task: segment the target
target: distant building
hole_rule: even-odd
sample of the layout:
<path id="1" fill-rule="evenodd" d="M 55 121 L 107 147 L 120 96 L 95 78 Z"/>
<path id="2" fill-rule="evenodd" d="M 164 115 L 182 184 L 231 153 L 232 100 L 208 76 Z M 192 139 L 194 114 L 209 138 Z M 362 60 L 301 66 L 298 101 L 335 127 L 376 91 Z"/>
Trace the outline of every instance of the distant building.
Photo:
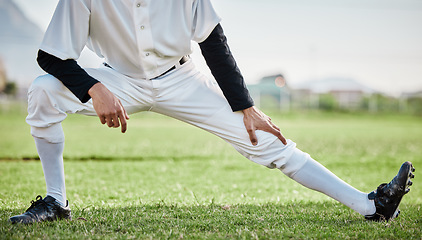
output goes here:
<path id="1" fill-rule="evenodd" d="M 273 75 L 262 78 L 257 84 L 248 85 L 248 88 L 252 97 L 254 100 L 256 105 L 259 107 L 263 106 L 267 108 L 269 107 L 272 108 L 276 107 L 281 110 L 289 110 L 290 108 L 291 89 L 287 86 L 285 78 L 282 74 L 276 74 L 278 75 Z"/>
<path id="2" fill-rule="evenodd" d="M 405 92 L 401 94 L 400 98 L 404 99 L 417 98 L 422 98 L 422 90 L 418 90 L 420 91 L 409 92 Z"/>
<path id="3" fill-rule="evenodd" d="M 352 79 L 346 78 L 329 78 L 305 82 L 293 85 L 291 84 L 287 84 L 285 79 L 282 74 L 278 74 L 262 78 L 257 84 L 248 85 L 251 94 L 254 99 L 257 106 L 268 108 L 277 108 L 281 110 L 288 110 L 291 108 L 319 108 L 323 101 L 328 97 L 335 103 L 337 107 L 347 109 L 355 109 L 359 107 L 364 97 L 368 96 L 376 92 Z"/>
<path id="4" fill-rule="evenodd" d="M 294 86 L 295 91 L 300 92 L 300 97 L 304 97 L 304 95 L 308 95 L 308 98 L 317 101 L 321 95 L 331 95 L 335 100 L 339 108 L 353 109 L 358 107 L 364 97 L 376 92 L 374 90 L 360 83 L 355 80 L 350 78 L 333 77 L 319 80 L 308 81 L 298 84 Z M 316 105 L 319 103 L 315 103 L 312 105 Z"/>

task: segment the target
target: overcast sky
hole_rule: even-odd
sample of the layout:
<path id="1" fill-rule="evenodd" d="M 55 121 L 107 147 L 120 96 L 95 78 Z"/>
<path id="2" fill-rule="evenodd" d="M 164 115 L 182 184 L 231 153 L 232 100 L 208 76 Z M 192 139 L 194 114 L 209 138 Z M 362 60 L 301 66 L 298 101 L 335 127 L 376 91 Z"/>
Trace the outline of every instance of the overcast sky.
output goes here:
<path id="1" fill-rule="evenodd" d="M 292 84 L 308 80 L 329 77 L 350 77 L 372 88 L 396 95 L 401 91 L 409 91 L 422 90 L 422 0 L 263 0 L 259 1 L 243 0 L 211 0 L 222 19 L 222 25 L 228 38 L 231 49 L 248 83 L 256 82 L 260 78 L 266 75 L 280 73 L 285 75 L 288 83 Z M 27 15 L 39 25 L 41 29 L 45 30 L 59 0 L 14 0 L 20 5 Z M 99 60 L 93 60 L 93 55 L 85 53 L 80 60 L 81 65 L 90 67 L 98 65 Z M 201 70 L 208 71 L 195 46 L 194 60 Z"/>

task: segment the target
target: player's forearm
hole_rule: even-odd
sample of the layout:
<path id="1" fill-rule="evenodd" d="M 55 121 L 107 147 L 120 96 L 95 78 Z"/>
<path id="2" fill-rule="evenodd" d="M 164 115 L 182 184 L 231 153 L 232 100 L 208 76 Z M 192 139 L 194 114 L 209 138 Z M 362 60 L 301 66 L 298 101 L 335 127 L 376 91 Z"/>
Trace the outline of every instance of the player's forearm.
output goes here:
<path id="1" fill-rule="evenodd" d="M 61 81 L 75 96 L 79 98 L 81 102 L 86 102 L 91 98 L 87 91 L 95 84 L 99 82 L 90 76 L 78 65 L 76 61 L 72 59 L 62 60 L 39 49 L 37 60 L 39 65 L 43 70 L 52 75 Z"/>
<path id="2" fill-rule="evenodd" d="M 222 28 L 220 24 L 218 24 L 207 39 L 199 44 L 202 54 L 204 57 L 208 66 L 223 92 L 233 111 L 239 111 L 250 107 L 254 105 L 252 98 L 250 96 L 242 75 L 228 46 L 227 41 Z"/>

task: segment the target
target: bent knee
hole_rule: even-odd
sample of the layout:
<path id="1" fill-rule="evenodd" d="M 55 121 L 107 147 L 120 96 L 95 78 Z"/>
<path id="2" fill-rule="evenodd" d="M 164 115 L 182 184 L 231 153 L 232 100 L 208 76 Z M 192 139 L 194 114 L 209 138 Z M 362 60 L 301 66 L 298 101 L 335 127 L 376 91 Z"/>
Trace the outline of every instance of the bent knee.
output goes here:
<path id="1" fill-rule="evenodd" d="M 252 144 L 248 145 L 239 146 L 235 146 L 236 150 L 244 156 L 250 160 L 258 164 L 265 166 L 269 168 L 280 168 L 288 162 L 293 152 L 296 147 L 295 143 L 289 139 L 287 141 L 287 145 L 285 145 L 277 138 L 273 135 L 262 131 L 257 131 L 258 141 L 258 145 L 254 146 Z"/>
<path id="2" fill-rule="evenodd" d="M 51 75 L 42 75 L 44 76 L 37 77 L 32 83 L 28 91 L 28 115 L 27 120 L 36 119 L 33 121 L 39 122 L 41 118 L 50 115 L 57 115 L 64 111 L 59 110 L 57 97 L 59 92 L 63 92 L 64 85 L 57 79 Z"/>
<path id="3" fill-rule="evenodd" d="M 37 77 L 34 81 L 33 81 L 28 91 L 28 95 L 40 96 L 38 95 L 41 93 L 52 93 L 62 91 L 64 86 L 60 80 L 49 74 L 48 74 Z"/>

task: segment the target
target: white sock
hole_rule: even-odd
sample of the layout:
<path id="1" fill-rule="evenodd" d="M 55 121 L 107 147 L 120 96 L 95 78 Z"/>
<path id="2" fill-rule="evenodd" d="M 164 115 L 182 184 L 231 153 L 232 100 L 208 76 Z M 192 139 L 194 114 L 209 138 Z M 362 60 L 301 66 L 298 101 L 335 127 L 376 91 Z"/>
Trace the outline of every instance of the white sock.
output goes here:
<path id="1" fill-rule="evenodd" d="M 348 207 L 363 215 L 370 215 L 376 213 L 375 205 L 373 200 L 369 200 L 367 196 L 368 194 L 360 191 L 351 186 L 339 178 L 319 163 L 313 159 L 307 154 L 297 149 L 294 153 L 289 161 L 294 161 L 297 159 L 306 158 L 306 162 L 300 169 L 293 173 L 286 168 L 281 171 L 297 182 L 308 188 L 318 191 L 342 203 Z"/>
<path id="2" fill-rule="evenodd" d="M 63 158 L 64 142 L 58 143 L 51 143 L 44 139 L 34 137 L 35 142 L 36 146 L 42 165 L 45 178 L 46 185 L 47 191 L 47 195 L 55 198 L 62 206 L 66 206 L 66 201 L 65 178 L 64 173 Z"/>

